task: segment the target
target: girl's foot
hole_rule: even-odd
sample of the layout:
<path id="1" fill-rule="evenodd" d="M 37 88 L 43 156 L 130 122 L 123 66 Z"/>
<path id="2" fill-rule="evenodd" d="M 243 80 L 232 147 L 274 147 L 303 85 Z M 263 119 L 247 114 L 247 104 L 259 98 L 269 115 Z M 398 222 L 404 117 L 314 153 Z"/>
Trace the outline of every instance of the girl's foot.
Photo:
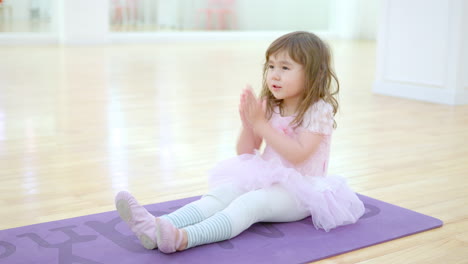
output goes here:
<path id="1" fill-rule="evenodd" d="M 115 200 L 115 204 L 118 212 L 121 218 L 128 224 L 130 228 L 135 234 L 138 238 L 144 247 L 148 249 L 152 249 L 157 248 L 156 231 L 155 217 L 148 212 L 144 207 L 140 205 L 137 201 L 129 192 L 121 191 L 116 195 Z"/>
<path id="2" fill-rule="evenodd" d="M 173 252 L 185 250 L 187 246 L 187 235 L 184 229 L 178 229 L 174 226 L 167 220 L 163 218 L 156 218 L 155 223 L 156 221 L 156 230 L 157 230 L 156 234 L 158 246 L 160 251 L 164 253 L 173 253 Z"/>

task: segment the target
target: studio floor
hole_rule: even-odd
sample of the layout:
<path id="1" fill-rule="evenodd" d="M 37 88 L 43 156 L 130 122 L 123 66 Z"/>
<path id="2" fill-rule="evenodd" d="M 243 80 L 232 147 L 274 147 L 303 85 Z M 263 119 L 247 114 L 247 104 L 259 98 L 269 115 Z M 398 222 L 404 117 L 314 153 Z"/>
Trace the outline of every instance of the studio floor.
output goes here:
<path id="1" fill-rule="evenodd" d="M 130 190 L 143 205 L 198 195 L 207 191 L 207 172 L 216 162 L 235 155 L 235 145 L 240 126 L 237 108 L 241 91 L 248 82 L 259 92 L 264 52 L 270 42 L 246 41 L 242 42 L 192 43 L 168 43 L 137 45 L 82 46 L 2 46 L 0 50 L 0 209 L 0 230 L 61 219 L 114 210 L 114 195 L 121 190 Z M 444 227 L 322 260 L 317 263 L 468 263 L 468 106 L 450 106 L 372 94 L 372 87 L 375 74 L 375 41 L 330 40 L 334 55 L 337 74 L 341 82 L 340 111 L 336 118 L 338 127 L 333 136 L 329 173 L 345 176 L 356 192 L 441 219 Z"/>

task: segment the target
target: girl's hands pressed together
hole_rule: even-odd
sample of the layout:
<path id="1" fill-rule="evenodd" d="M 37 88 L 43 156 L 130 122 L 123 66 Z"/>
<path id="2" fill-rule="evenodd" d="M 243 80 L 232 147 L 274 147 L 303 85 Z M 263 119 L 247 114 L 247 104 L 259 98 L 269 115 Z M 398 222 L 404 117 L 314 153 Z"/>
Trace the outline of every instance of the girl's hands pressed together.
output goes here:
<path id="1" fill-rule="evenodd" d="M 239 112 L 243 127 L 246 129 L 252 129 L 252 127 L 247 120 L 245 115 L 247 93 L 247 90 L 252 88 L 248 85 L 247 86 L 244 90 L 243 90 L 240 98 L 239 111 Z"/>
<path id="2" fill-rule="evenodd" d="M 248 103 L 250 99 L 250 95 L 253 95 L 252 88 L 248 85 L 242 92 L 240 97 L 239 112 L 242 123 L 242 127 L 240 135 L 237 144 L 237 151 L 238 155 L 244 154 L 248 153 L 251 154 L 255 153 L 255 149 L 259 149 L 263 139 L 257 132 L 255 132 L 251 122 L 249 118 Z"/>
<path id="3" fill-rule="evenodd" d="M 258 126 L 267 123 L 266 114 L 266 100 L 261 100 L 256 98 L 251 88 L 249 86 L 244 92 L 241 97 L 243 101 L 241 104 L 241 108 L 243 113 L 243 117 L 248 125 L 255 130 Z"/>

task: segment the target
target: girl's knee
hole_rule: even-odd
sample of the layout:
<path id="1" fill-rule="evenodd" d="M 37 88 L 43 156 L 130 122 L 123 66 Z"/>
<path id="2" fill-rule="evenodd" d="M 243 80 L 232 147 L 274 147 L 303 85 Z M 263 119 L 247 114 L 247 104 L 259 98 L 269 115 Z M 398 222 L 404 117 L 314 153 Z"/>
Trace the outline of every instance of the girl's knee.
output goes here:
<path id="1" fill-rule="evenodd" d="M 202 198 L 208 198 L 208 197 L 216 199 L 216 200 L 224 205 L 224 207 L 228 206 L 231 202 L 244 193 L 241 189 L 237 187 L 232 184 L 225 184 L 216 187 L 208 191 Z"/>
<path id="2" fill-rule="evenodd" d="M 231 219 L 233 226 L 234 234 L 240 232 L 244 230 L 253 224 L 260 221 L 267 212 L 264 210 L 268 210 L 268 206 L 265 206 L 265 201 L 263 191 L 258 190 L 254 191 L 248 192 L 240 196 L 233 201 L 231 203 L 223 212 Z"/>
<path id="3" fill-rule="evenodd" d="M 243 208 L 247 214 L 254 215 L 261 215 L 265 213 L 264 211 L 269 209 L 268 203 L 269 205 L 268 193 L 262 189 L 258 189 L 260 190 L 251 191 L 244 194 L 235 199 L 232 203 L 232 206 Z"/>

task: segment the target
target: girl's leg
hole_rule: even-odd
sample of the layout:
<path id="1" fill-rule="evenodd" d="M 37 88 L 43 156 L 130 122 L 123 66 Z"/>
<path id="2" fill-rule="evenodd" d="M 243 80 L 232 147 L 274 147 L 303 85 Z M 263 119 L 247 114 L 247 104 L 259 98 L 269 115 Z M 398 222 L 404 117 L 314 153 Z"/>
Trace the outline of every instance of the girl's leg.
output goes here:
<path id="1" fill-rule="evenodd" d="M 164 222 L 160 224 L 161 228 L 158 232 L 157 238 L 162 252 L 168 253 L 193 247 L 200 245 L 221 241 L 235 237 L 255 223 L 263 221 L 280 222 L 287 222 L 300 220 L 308 216 L 309 212 L 305 209 L 299 206 L 293 196 L 280 186 L 276 185 L 267 188 L 245 193 L 236 199 L 225 209 L 202 222 L 182 229 L 177 229 Z"/>
<path id="2" fill-rule="evenodd" d="M 171 213 L 159 217 L 168 221 L 177 228 L 181 228 L 198 223 L 208 218 L 227 207 L 233 200 L 240 196 L 245 192 L 231 184 L 226 184 L 217 187 L 211 190 L 200 199 L 191 203 L 190 203 Z"/>
<path id="3" fill-rule="evenodd" d="M 223 185 L 210 191 L 199 200 L 185 206 L 170 214 L 161 216 L 177 228 L 181 228 L 202 221 L 215 213 L 224 209 L 230 202 L 243 193 L 241 190 L 231 185 Z M 151 214 L 142 206 L 138 202 L 130 193 L 123 191 L 117 194 L 115 198 L 115 204 L 120 217 L 126 222 L 145 248 L 149 249 L 153 249 L 157 247 L 156 234 L 156 226 L 155 217 Z"/>
<path id="4" fill-rule="evenodd" d="M 227 208 L 223 211 L 231 221 L 233 227 L 231 237 L 232 238 L 249 228 L 253 224 L 259 222 L 291 222 L 298 221 L 310 216 L 310 211 L 300 205 L 293 195 L 280 185 L 274 185 L 264 189 L 260 189 L 242 196 L 235 200 L 232 205 Z"/>

